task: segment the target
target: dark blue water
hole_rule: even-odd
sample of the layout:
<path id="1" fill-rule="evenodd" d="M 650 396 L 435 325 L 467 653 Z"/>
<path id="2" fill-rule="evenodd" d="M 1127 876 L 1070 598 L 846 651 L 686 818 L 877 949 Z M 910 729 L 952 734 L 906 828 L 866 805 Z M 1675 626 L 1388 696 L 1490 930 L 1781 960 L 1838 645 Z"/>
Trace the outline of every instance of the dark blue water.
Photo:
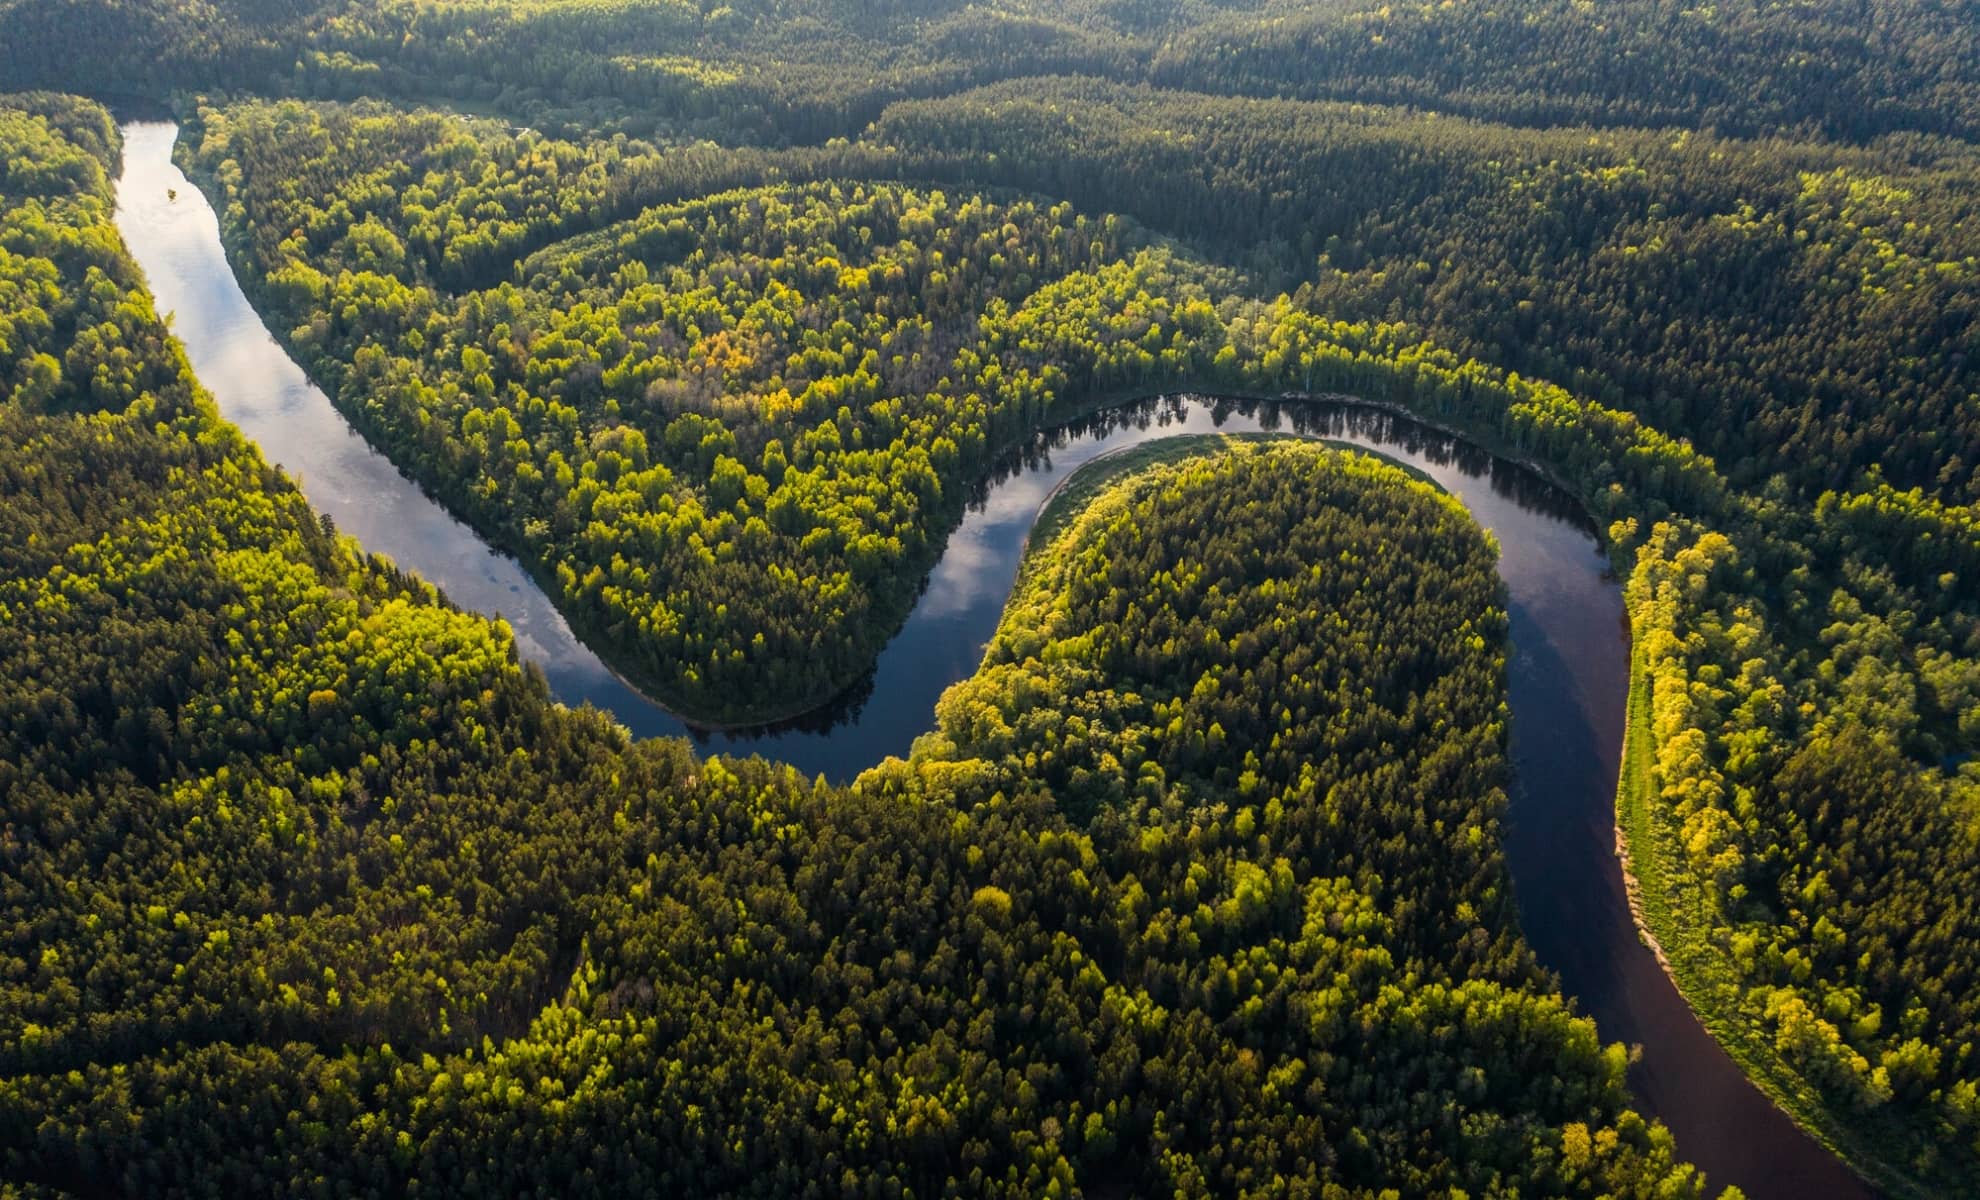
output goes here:
<path id="1" fill-rule="evenodd" d="M 208 202 L 169 161 L 176 128 L 166 122 L 127 123 L 117 224 L 221 412 L 300 482 L 309 501 L 362 544 L 439 585 L 455 604 L 509 621 L 523 657 L 541 667 L 559 700 L 606 709 L 637 736 L 692 735 L 708 752 L 759 753 L 841 782 L 909 745 L 930 726 L 942 690 L 974 672 L 1003 612 L 1029 530 L 1049 492 L 1094 457 L 1152 439 L 1191 433 L 1277 431 L 1355 443 L 1419 469 L 1457 496 L 1496 538 L 1509 601 L 1511 749 L 1516 774 L 1505 844 L 1525 936 L 1606 1038 L 1644 1046 L 1630 1079 L 1641 1108 L 1673 1129 L 1681 1155 L 1757 1200 L 1870 1197 L 1875 1195 L 1757 1091 L 1698 1022 L 1637 936 L 1615 856 L 1614 804 L 1626 710 L 1628 638 L 1620 592 L 1576 503 L 1532 474 L 1451 436 L 1370 406 L 1341 401 L 1241 402 L 1170 396 L 1128 404 L 1042 437 L 986 480 L 906 621 L 865 679 L 837 704 L 779 728 L 737 733 L 700 732 L 619 681 L 572 632 L 525 571 L 439 507 L 362 440 L 274 340 L 232 276 Z"/>

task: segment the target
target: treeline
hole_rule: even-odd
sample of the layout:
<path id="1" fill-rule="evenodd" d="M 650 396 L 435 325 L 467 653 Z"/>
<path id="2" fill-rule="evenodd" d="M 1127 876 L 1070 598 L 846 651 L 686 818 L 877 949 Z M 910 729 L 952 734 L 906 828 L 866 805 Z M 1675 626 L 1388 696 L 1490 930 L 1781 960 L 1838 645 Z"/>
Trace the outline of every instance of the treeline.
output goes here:
<path id="1" fill-rule="evenodd" d="M 199 167 L 242 206 L 224 218 L 248 278 L 363 428 L 494 537 L 535 564 L 580 625 L 668 698 L 710 715 L 820 697 L 857 673 L 904 609 L 967 485 L 998 450 L 1112 392 L 1194 385 L 1350 391 L 1407 404 L 1562 475 L 1613 530 L 1652 696 L 1654 853 L 1697 935 L 1670 945 L 1694 999 L 1742 1032 L 1732 1047 L 1859 1158 L 1955 1192 L 1976 1177 L 1972 872 L 1979 554 L 1975 264 L 1971 5 L 1677 9 L 1660 3 L 1213 12 L 1209 6 L 1015 7 L 560 5 L 186 6 L 17 0 L 0 8 L 0 77 L 158 90 L 189 84 L 338 95 L 449 94 L 538 121 L 785 144 L 778 152 L 567 144 L 470 125 L 336 110 L 212 109 Z M 60 407 L 111 404 L 151 368 L 73 297 L 115 294 L 90 285 L 48 304 L 8 300 L 16 388 Z M 1501 122 L 1136 90 L 1147 79 L 1200 91 L 1402 102 Z M 35 129 L 22 177 L 88 179 L 92 166 Z M 955 96 L 957 89 L 1045 70 L 1113 81 L 1038 81 Z M 21 184 L 23 229 L 59 205 Z M 1154 247 L 1120 212 L 1197 250 Z M 79 35 L 130 54 L 69 54 Z M 13 294 L 39 294 L 50 277 L 34 265 Z M 1611 132 L 1519 130 L 1565 120 Z"/>
<path id="2" fill-rule="evenodd" d="M 1139 276 L 1124 258 L 1136 236 L 1118 220 L 1091 221 L 1064 205 L 1005 204 L 881 184 L 760 188 L 650 209 L 634 219 L 538 253 L 517 269 L 517 282 L 455 295 L 443 286 L 463 240 L 483 244 L 491 227 L 514 245 L 554 234 L 558 214 L 532 221 L 527 196 L 552 192 L 564 151 L 502 136 L 490 142 L 421 122 L 400 131 L 384 118 L 323 125 L 315 110 L 280 104 L 205 111 L 194 165 L 225 190 L 228 227 L 300 351 L 376 441 L 542 574 L 573 617 L 667 699 L 713 719 L 768 717 L 823 701 L 858 675 L 899 622 L 983 465 L 1100 376 L 1050 340 L 1073 303 L 1123 309 L 1094 351 L 1124 383 L 1179 366 L 1185 332 L 1216 320 L 1206 303 L 1179 314 L 1166 296 L 1135 312 Z M 483 223 L 467 227 L 461 193 L 515 198 L 474 202 Z"/>
<path id="3" fill-rule="evenodd" d="M 7 221 L 0 242 L 0 360 L 0 383 L 16 407 L 27 411 L 88 410 L 157 385 L 160 368 L 124 331 L 134 313 L 122 291 L 137 278 L 107 224 L 108 170 L 117 148 L 117 132 L 102 109 L 71 98 L 43 93 L 19 96 L 0 112 L 0 133 L 12 152 L 0 160 L 0 209 Z"/>
<path id="4" fill-rule="evenodd" d="M 1511 923 L 1495 841 L 1503 778 L 1503 628 L 1485 542 L 1455 509 L 1392 471 L 1313 451 L 1261 450 L 1138 485 L 1073 534 L 1145 547 L 1102 589 L 1068 576 L 1065 638 L 1122 627 L 1121 598 L 1203 636 L 1190 648 L 1130 642 L 1133 679 L 1177 680 L 1231 651 L 1228 694 L 1190 699 L 1179 734 L 1148 730 L 1132 796 L 1046 785 L 932 749 L 835 791 L 759 761 L 696 760 L 681 742 L 631 743 L 599 715 L 554 706 L 502 627 L 446 608 L 428 588 L 330 532 L 204 399 L 108 225 L 114 146 L 100 110 L 41 98 L 5 99 L 0 158 L 35 184 L 0 219 L 0 289 L 15 327 L 52 327 L 65 298 L 74 343 L 111 324 L 138 373 L 115 376 L 35 333 L 62 375 L 31 404 L 15 386 L 0 403 L 0 1164 L 11 1194 L 447 1194 L 1071 1195 L 1118 1188 L 1189 1195 L 1426 1193 L 1700 1197 L 1704 1183 L 1626 1103 L 1623 1048 L 1605 1046 L 1536 972 Z M 1207 717 L 1247 742 L 1272 725 L 1265 679 L 1310 677 L 1302 739 L 1324 738 L 1375 689 L 1389 720 L 1442 711 L 1401 787 L 1366 753 L 1314 760 L 1261 748 L 1233 812 L 1190 724 Z M 1352 573 L 1315 573 L 1277 540 L 1367 567 L 1402 607 L 1347 631 L 1312 602 L 1350 597 Z M 1399 661 L 1370 649 L 1330 659 L 1355 682 L 1302 675 L 1304 638 L 1258 642 L 1256 622 L 1402 640 Z M 1247 513 L 1228 557 L 1191 561 L 1210 514 Z M 1066 753 L 1067 731 L 1029 724 L 1002 747 L 1011 756 Z M 59 231 L 53 254 L 15 249 L 38 222 Z M 10 341 L 0 378 L 18 380 L 26 343 Z"/>
<path id="5" fill-rule="evenodd" d="M 1203 0 L 880 4 L 733 3 L 455 0 L 240 0 L 194 7 L 157 0 L 7 0 L 0 4 L 0 82 L 120 93 L 232 88 L 333 99 L 386 96 L 489 104 L 538 124 L 688 129 L 786 145 L 853 136 L 888 104 L 1020 78 L 1066 73 L 1201 92 L 1409 105 L 1524 125 L 1714 128 L 1741 136 L 1794 131 L 1859 142 L 1906 131 L 1972 138 L 1980 129 L 1980 13 L 1971 0 L 1926 4 L 1871 0 L 1852 5 L 1683 4 L 1678 0 L 1630 0 L 1593 7 L 1564 0 L 1532 0 L 1504 6 L 1286 2 L 1230 5 Z"/>
<path id="6" fill-rule="evenodd" d="M 1459 501 L 1375 458 L 1299 442 L 1178 439 L 1155 447 L 1153 467 L 1124 454 L 1123 478 L 1069 517 L 1062 531 L 1028 548 L 1025 570 L 977 675 L 951 688 L 937 708 L 938 728 L 916 744 L 915 761 L 982 760 L 1008 789 L 1042 782 L 1064 809 L 1090 817 L 1096 836 L 1170 849 L 1146 831 L 1184 811 L 1210 812 L 1200 825 L 1304 860 L 1325 857 L 1375 897 L 1435 897 L 1463 878 L 1464 909 L 1432 901 L 1395 918 L 1415 945 L 1443 945 L 1508 977 L 1525 970 L 1497 844 L 1507 779 L 1503 698 L 1505 618 L 1493 550 Z M 1412 863 L 1413 847 L 1438 847 L 1424 862 Z M 1329 830 L 1353 828 L 1351 843 Z M 1112 457 L 1087 469 L 1108 472 Z"/>
<path id="7" fill-rule="evenodd" d="M 302 500 L 204 400 L 109 221 L 115 136 L 101 108 L 31 96 L 7 99 L 0 134 L 11 172 L 50 181 L 9 201 L 0 225 L 0 295 L 13 330 L 53 331 L 47 340 L 6 340 L 0 450 L 6 570 L 0 580 L 0 786 L 7 913 L 0 1027 L 7 1074 L 300 1028 L 306 989 L 341 1029 L 385 1036 L 409 1013 L 471 1032 L 494 1027 L 490 1010 L 531 994 L 556 938 L 528 909 L 543 900 L 498 834 L 482 854 L 424 843 L 421 829 L 460 781 L 479 780 L 480 821 L 523 820 L 528 798 L 493 782 L 503 770 L 549 770 L 574 729 L 613 742 L 596 718 L 569 717 L 524 764 L 503 757 L 517 729 L 543 725 L 544 686 L 521 671 L 502 628 L 437 607 L 430 590 L 329 535 Z M 81 153 L 94 165 L 77 187 L 61 167 Z M 445 976 L 467 991 L 456 998 L 435 982 Z"/>
<path id="8" fill-rule="evenodd" d="M 1132 217 L 1245 266 L 1265 285 L 1299 290 L 1302 304 L 1337 318 L 1412 322 L 1455 351 L 1547 379 L 1693 440 L 1746 486 L 1783 474 L 1807 495 L 1851 484 L 1873 463 L 1901 487 L 1920 486 L 1957 503 L 1980 501 L 1980 159 L 1964 146 L 1912 141 L 1863 152 L 1809 142 L 1737 141 L 1695 134 L 1541 132 L 1358 106 L 1246 101 L 1061 80 L 1003 87 L 891 109 L 866 137 L 897 155 L 901 172 L 978 187 L 1015 186 Z"/>
<path id="9" fill-rule="evenodd" d="M 237 214 L 256 257 L 298 253 L 316 262 L 423 282 L 451 292 L 493 285 L 510 278 L 519 260 L 555 241 L 635 215 L 651 206 L 772 180 L 822 175 L 827 158 L 817 152 L 740 150 L 704 142 L 655 143 L 623 136 L 577 142 L 554 140 L 492 120 L 371 103 L 308 106 L 289 101 L 235 112 L 253 134 L 236 138 L 225 116 L 209 131 L 189 118 L 185 136 L 223 148 L 234 164 L 224 177 L 231 185 L 252 177 L 256 212 Z M 845 168 L 858 152 L 830 155 L 833 165 Z"/>
<path id="10" fill-rule="evenodd" d="M 1245 298 L 1237 277 L 1111 217 L 863 183 L 766 188 L 662 208 L 533 254 L 516 285 L 450 296 L 413 268 L 403 277 L 356 271 L 334 246 L 314 261 L 297 245 L 246 264 L 379 440 L 527 558 L 550 552 L 565 604 L 678 700 L 709 678 L 756 699 L 822 689 L 865 660 L 909 595 L 966 485 L 997 451 L 1109 394 L 1196 384 L 1250 391 L 1342 391 L 1403 404 L 1561 475 L 1611 529 L 1618 560 L 1656 574 L 1698 545 L 1742 568 L 1683 573 L 1685 586 L 1632 593 L 1633 614 L 1657 694 L 1657 847 L 1699 932 L 1679 956 L 1690 990 L 1751 1035 L 1741 1052 L 1800 1092 L 1796 1109 L 1868 1162 L 1952 1187 L 1976 1170 L 1970 1039 L 1971 906 L 1957 905 L 1898 971 L 1899 932 L 1927 897 L 1963 896 L 1980 856 L 1958 830 L 1973 780 L 1939 765 L 1973 750 L 1976 604 L 1964 581 L 1980 566 L 1961 413 L 1972 267 L 1951 255 L 1973 228 L 1946 162 L 1703 141 L 1699 152 L 1622 139 L 1579 150 L 1561 140 L 1460 126 L 1442 143 L 1411 119 L 1212 103 L 1204 158 L 1231 166 L 1233 225 L 1268 234 L 1302 213 L 1261 124 L 1278 111 L 1311 116 L 1292 136 L 1317 179 L 1395 179 L 1385 218 L 1355 220 L 1347 188 L 1317 192 L 1344 222 L 1319 281 L 1270 303 Z M 979 124 L 958 104 L 890 115 L 888 145 L 821 151 L 937 164 L 993 152 L 1018 164 L 1149 162 L 1117 176 L 1121 198 L 1215 248 L 1207 205 L 1155 118 L 1198 102 L 1126 94 L 1057 114 L 1008 96 Z M 1780 810 L 1823 747 L 1855 727 L 1883 740 L 1930 823 L 1797 820 Z M 1551 363 L 1525 339 L 1553 329 L 1614 330 L 1571 341 L 1575 378 L 1637 411 L 1625 413 L 1425 341 L 1420 324 L 1332 316 L 1333 307 L 1405 308 L 1410 316 L 1500 340 L 1493 356 Z M 1855 898 L 1817 913 L 1794 893 L 1842 853 L 1898 867 L 1855 876 Z M 1848 384 L 1808 311 L 1845 323 L 1870 366 Z M 1716 278 L 1734 262 L 1782 280 L 1722 304 L 1687 274 Z M 261 109 L 210 113 L 231 140 L 281 143 Z M 250 214 L 265 187 L 205 149 L 200 159 Z M 666 589 L 712 562 L 734 584 L 672 600 Z M 1406 196 L 1446 223 L 1407 242 Z M 1511 289 L 1474 307 L 1440 276 Z M 1480 261 L 1527 271 L 1517 283 L 1460 263 L 1477 237 Z M 271 203 L 289 229 L 308 219 L 313 202 Z M 1165 208 L 1145 180 L 1167 177 L 1187 201 Z M 1634 315 L 1651 303 L 1703 306 L 1649 322 Z M 1427 272 L 1396 256 L 1399 246 L 1441 255 Z M 1923 1006 L 1906 998 L 1924 977 L 1945 979 Z M 1756 373 L 1757 387 L 1720 371 L 1722 357 Z M 705 620 L 667 624 L 703 595 Z M 1716 383 L 1755 406 L 1726 408 Z M 788 636 L 760 613 L 791 613 Z M 1665 391 L 1619 388 L 1640 375 Z M 784 652 L 809 647 L 797 674 Z"/>

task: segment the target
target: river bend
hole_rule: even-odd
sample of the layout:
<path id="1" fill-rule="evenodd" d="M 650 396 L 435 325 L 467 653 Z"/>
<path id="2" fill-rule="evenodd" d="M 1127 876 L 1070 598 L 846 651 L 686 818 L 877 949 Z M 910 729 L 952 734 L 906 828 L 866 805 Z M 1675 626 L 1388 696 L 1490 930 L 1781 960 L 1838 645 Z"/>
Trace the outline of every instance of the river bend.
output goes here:
<path id="1" fill-rule="evenodd" d="M 836 704 L 792 723 L 746 732 L 698 731 L 624 684 L 584 645 L 518 562 L 491 549 L 363 441 L 272 337 L 230 271 L 209 202 L 170 161 L 177 127 L 164 121 L 126 123 L 116 222 L 201 379 L 224 415 L 299 482 L 310 503 L 363 545 L 438 585 L 455 604 L 509 621 L 522 656 L 542 668 L 557 699 L 606 709 L 637 736 L 691 735 L 705 752 L 758 753 L 843 782 L 928 730 L 941 691 L 975 671 L 1012 588 L 1027 532 L 1052 488 L 1094 457 L 1149 440 L 1189 433 L 1278 431 L 1353 443 L 1413 466 L 1459 497 L 1498 541 L 1510 615 L 1510 737 L 1514 776 L 1505 845 L 1524 936 L 1605 1038 L 1643 1045 L 1630 1079 L 1639 1107 L 1671 1127 L 1681 1155 L 1702 1167 L 1716 1185 L 1737 1184 L 1754 1200 L 1871 1197 L 1876 1195 L 1762 1095 L 1702 1027 L 1635 933 L 1615 849 L 1614 803 L 1625 720 L 1629 641 L 1620 592 L 1576 502 L 1532 474 L 1461 440 L 1386 411 L 1345 401 L 1243 402 L 1176 396 L 1129 403 L 1040 437 L 985 481 L 908 617 L 866 678 Z"/>

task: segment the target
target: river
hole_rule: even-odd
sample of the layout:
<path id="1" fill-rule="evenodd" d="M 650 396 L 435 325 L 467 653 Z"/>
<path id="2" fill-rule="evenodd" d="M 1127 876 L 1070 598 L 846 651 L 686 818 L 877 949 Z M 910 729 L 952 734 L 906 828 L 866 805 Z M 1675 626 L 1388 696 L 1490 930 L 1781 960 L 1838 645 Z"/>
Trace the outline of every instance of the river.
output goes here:
<path id="1" fill-rule="evenodd" d="M 699 731 L 625 685 L 580 641 L 518 562 L 491 549 L 361 439 L 270 334 L 232 275 L 208 201 L 170 161 L 177 128 L 168 122 L 126 123 L 116 222 L 198 373 L 225 416 L 298 481 L 311 503 L 364 546 L 437 584 L 455 604 L 509 621 L 523 657 L 540 666 L 558 700 L 606 709 L 637 736 L 691 735 L 705 752 L 758 753 L 843 782 L 928 730 L 941 691 L 974 672 L 1008 597 L 1029 528 L 1052 488 L 1097 455 L 1179 433 L 1282 431 L 1361 445 L 1421 470 L 1463 500 L 1479 523 L 1497 536 L 1509 603 L 1512 794 L 1505 842 L 1524 936 L 1606 1038 L 1643 1045 L 1630 1079 L 1639 1107 L 1672 1128 L 1680 1155 L 1756 1200 L 1875 1197 L 1873 1192 L 1762 1095 L 1702 1027 L 1636 934 L 1615 853 L 1614 801 L 1625 719 L 1629 642 L 1620 591 L 1576 502 L 1532 474 L 1451 436 L 1377 408 L 1342 401 L 1244 402 L 1180 396 L 1140 400 L 1041 437 L 986 480 L 904 624 L 863 681 L 838 703 L 799 721 L 745 733 Z"/>

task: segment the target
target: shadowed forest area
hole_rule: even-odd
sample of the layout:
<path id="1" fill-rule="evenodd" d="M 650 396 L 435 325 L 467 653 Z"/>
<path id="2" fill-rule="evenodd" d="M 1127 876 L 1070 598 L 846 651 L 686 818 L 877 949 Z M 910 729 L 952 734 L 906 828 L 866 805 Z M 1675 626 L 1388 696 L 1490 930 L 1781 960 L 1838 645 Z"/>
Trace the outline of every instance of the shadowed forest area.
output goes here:
<path id="1" fill-rule="evenodd" d="M 1564 1000 L 1520 940 L 1501 860 L 1506 626 L 1488 544 L 1455 503 L 1370 460 L 1318 448 L 1245 443 L 1139 469 L 1098 489 L 1033 555 L 977 676 L 950 690 L 913 755 L 831 789 L 770 763 L 707 758 L 555 704 L 508 634 L 333 531 L 206 400 L 110 221 L 119 133 L 100 96 L 168 103 L 241 280 L 284 344 L 368 440 L 538 579 L 588 643 L 668 706 L 705 721 L 759 721 L 814 709 L 858 679 L 904 619 L 981 479 L 1003 455 L 1111 400 L 1175 389 L 1349 394 L 1400 407 L 1543 471 L 1582 499 L 1624 584 L 1634 643 L 1633 746 L 1618 813 L 1677 983 L 1741 1068 L 1826 1144 L 1892 1195 L 1961 1194 L 1980 1172 L 1980 157 L 1980 15 L 1971 4 L 1362 6 L 1273 0 L 953 4 L 0 0 L 0 144 L 0 1172 L 40 1192 L 659 1190 L 782 1193 L 1683 1194 L 1704 1189 L 1659 1127 L 1629 1111 L 1622 1054 Z"/>

